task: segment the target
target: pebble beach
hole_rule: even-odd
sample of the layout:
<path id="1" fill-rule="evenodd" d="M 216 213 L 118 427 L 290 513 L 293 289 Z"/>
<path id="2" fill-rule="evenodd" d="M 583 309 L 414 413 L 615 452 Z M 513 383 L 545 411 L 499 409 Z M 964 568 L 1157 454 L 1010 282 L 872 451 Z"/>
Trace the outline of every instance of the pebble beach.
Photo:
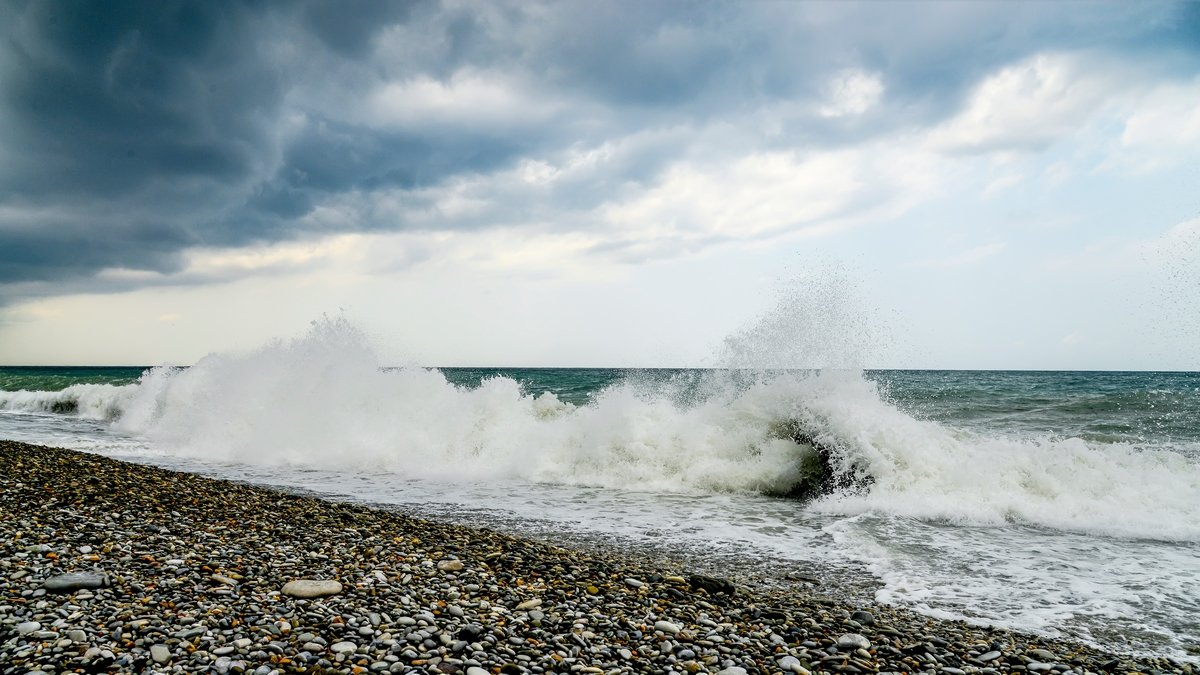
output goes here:
<path id="1" fill-rule="evenodd" d="M 401 512 L 344 504 L 70 451 L 0 440 L 0 674 L 81 672 L 352 673 L 378 672 L 483 673 L 909 673 L 972 675 L 1134 672 L 1194 675 L 1193 664 L 1110 653 L 1086 645 L 933 618 L 878 604 L 855 605 L 822 595 L 818 579 L 784 588 L 702 575 L 674 564 L 525 540 L 486 530 L 414 518 Z"/>

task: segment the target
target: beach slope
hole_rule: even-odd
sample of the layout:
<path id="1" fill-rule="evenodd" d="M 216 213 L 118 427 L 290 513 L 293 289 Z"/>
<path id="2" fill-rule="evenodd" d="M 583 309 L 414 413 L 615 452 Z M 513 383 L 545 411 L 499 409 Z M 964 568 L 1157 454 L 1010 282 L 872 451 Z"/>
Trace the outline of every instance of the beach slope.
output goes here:
<path id="1" fill-rule="evenodd" d="M 949 675 L 1129 671 L 1192 674 L 1193 665 L 1118 656 L 1085 646 L 930 618 L 883 606 L 853 607 L 813 595 L 808 585 L 787 589 L 727 588 L 717 580 L 690 575 L 688 570 L 595 552 L 572 550 L 464 527 L 119 461 L 80 452 L 0 441 L 0 673 L 53 672 L 430 672 L 434 673 L 605 672 L 925 672 Z"/>

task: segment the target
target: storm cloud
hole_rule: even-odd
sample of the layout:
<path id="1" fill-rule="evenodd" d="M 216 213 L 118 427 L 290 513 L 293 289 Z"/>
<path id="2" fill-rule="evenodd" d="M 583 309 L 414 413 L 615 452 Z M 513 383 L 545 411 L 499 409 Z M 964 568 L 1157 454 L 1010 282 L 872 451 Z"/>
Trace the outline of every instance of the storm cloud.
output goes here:
<path id="1" fill-rule="evenodd" d="M 322 2 L 115 2 L 95 3 L 9 2 L 0 11 L 0 278 L 0 303 L 22 297 L 170 282 L 190 249 L 280 242 L 339 232 L 403 230 L 473 230 L 535 220 L 563 230 L 605 231 L 625 213 L 615 199 L 635 200 L 669 181 L 684 181 L 680 161 L 736 172 L 744 154 L 853 148 L 899 130 L 933 128 L 969 108 L 970 94 L 985 75 L 1037 53 L 1090 52 L 1135 62 L 1159 73 L 1194 73 L 1200 51 L 1200 6 L 1195 3 L 1037 4 L 773 3 L 580 3 Z M 659 241 L 639 249 L 616 232 L 595 251 L 634 250 L 630 257 L 667 256 L 728 237 L 718 232 Z M 472 211 L 448 209 L 437 200 L 449 191 L 488 205 Z M 105 270 L 147 272 L 142 276 L 95 277 Z M 541 171 L 560 178 L 535 191 Z M 764 234 L 789 226 L 786 218 L 763 229 Z M 862 193 L 863 204 L 882 196 Z M 962 140 L 956 152 L 976 148 Z"/>

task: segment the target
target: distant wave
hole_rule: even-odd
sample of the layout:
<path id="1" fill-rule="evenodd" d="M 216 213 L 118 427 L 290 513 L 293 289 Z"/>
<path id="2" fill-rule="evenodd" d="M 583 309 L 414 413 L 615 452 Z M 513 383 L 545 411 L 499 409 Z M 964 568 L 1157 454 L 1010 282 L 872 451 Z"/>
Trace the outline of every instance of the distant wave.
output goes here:
<path id="1" fill-rule="evenodd" d="M 136 383 L 124 385 L 94 384 L 78 384 L 54 391 L 0 391 L 0 410 L 33 413 L 74 414 L 90 419 L 116 421 L 121 417 L 128 404 L 140 392 L 140 385 Z"/>
<path id="2" fill-rule="evenodd" d="M 307 336 L 242 355 L 211 355 L 189 369 L 155 368 L 131 385 L 76 385 L 57 392 L 0 392 L 0 410 L 68 414 L 109 421 L 118 430 L 144 439 L 161 452 L 252 464 L 282 464 L 461 481 L 501 480 L 612 487 L 650 491 L 787 493 L 800 479 L 813 449 L 792 439 L 787 431 L 799 426 L 809 438 L 829 449 L 835 470 L 869 475 L 870 487 L 827 495 L 809 507 L 832 513 L 883 512 L 907 517 L 987 525 L 1016 521 L 1045 527 L 1126 537 L 1200 541 L 1200 464 L 1172 448 L 1054 439 L 1020 440 L 972 433 L 907 415 L 886 400 L 876 385 L 856 370 L 748 375 L 714 371 L 686 383 L 628 379 L 606 387 L 584 405 L 567 404 L 549 393 L 531 395 L 514 379 L 493 376 L 476 388 L 457 387 L 432 368 L 382 369 L 367 341 L 343 320 L 319 321 Z"/>

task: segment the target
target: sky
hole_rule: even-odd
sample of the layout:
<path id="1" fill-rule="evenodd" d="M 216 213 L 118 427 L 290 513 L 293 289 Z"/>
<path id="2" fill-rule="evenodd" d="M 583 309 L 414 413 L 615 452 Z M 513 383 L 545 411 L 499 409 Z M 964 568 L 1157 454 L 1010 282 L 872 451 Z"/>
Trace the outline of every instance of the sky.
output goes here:
<path id="1" fill-rule="evenodd" d="M 209 353 L 245 350 L 302 334 L 323 317 L 342 317 L 369 334 L 385 364 L 637 367 L 717 365 L 754 334 L 791 365 L 832 365 L 843 345 L 859 366 L 901 368 L 1072 369 L 1200 369 L 1200 2 L 463 2 L 350 0 L 224 3 L 173 1 L 74 3 L 6 1 L 0 11 L 0 364 L 189 364 Z"/>

